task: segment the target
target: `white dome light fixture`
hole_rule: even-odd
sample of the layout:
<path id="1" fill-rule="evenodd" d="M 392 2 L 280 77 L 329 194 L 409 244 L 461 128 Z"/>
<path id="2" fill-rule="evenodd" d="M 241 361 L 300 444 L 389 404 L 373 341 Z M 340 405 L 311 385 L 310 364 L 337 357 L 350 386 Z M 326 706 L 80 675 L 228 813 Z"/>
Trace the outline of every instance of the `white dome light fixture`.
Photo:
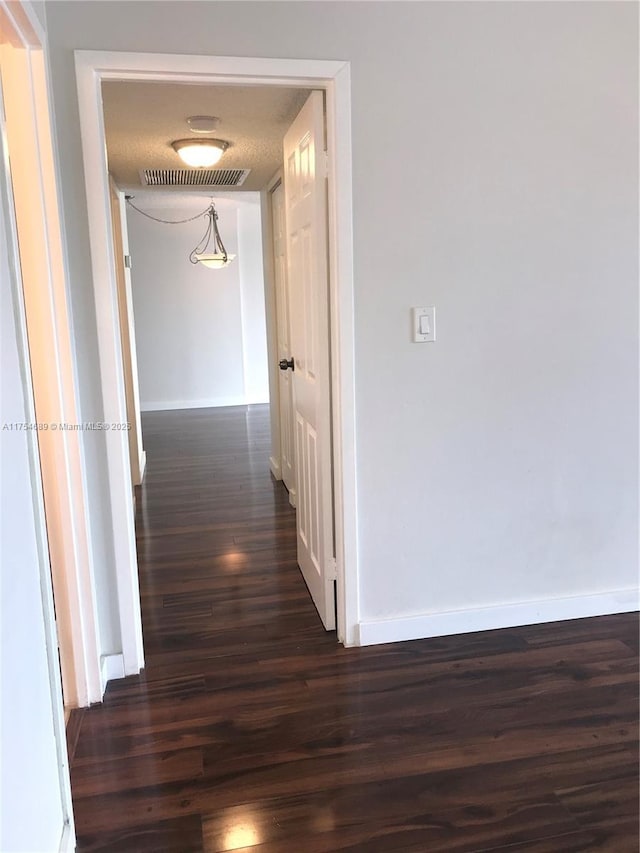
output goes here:
<path id="1" fill-rule="evenodd" d="M 205 139 L 192 138 L 173 141 L 171 145 L 183 161 L 189 166 L 195 168 L 207 168 L 216 164 L 229 146 L 229 143 L 223 140 L 211 138 Z"/>
<path id="2" fill-rule="evenodd" d="M 206 213 L 208 220 L 206 232 L 203 237 L 191 253 L 189 259 L 194 264 L 200 263 L 207 268 L 216 269 L 221 269 L 229 265 L 236 256 L 235 254 L 228 254 L 221 239 L 217 224 L 218 217 L 213 201 Z"/>

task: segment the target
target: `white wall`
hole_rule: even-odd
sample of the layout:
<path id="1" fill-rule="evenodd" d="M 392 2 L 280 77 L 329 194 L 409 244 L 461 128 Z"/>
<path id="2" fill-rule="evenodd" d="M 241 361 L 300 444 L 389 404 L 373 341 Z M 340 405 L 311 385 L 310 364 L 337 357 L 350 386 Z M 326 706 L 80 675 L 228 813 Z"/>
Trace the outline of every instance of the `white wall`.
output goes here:
<path id="1" fill-rule="evenodd" d="M 352 98 L 359 565 L 362 621 L 398 620 L 397 637 L 410 633 L 406 618 L 498 607 L 489 622 L 504 624 L 500 605 L 558 601 L 568 596 L 586 612 L 622 607 L 623 592 L 637 586 L 638 238 L 638 87 L 637 4 L 624 3 L 332 3 L 329 15 L 326 3 L 127 3 L 125 28 L 109 2 L 55 2 L 48 7 L 57 126 L 72 258 L 74 312 L 87 333 L 78 343 L 86 380 L 98 381 L 88 270 L 89 258 L 73 63 L 73 48 L 283 57 L 340 58 L 351 62 Z M 434 303 L 438 312 L 438 343 L 418 346 L 409 341 L 409 308 Z"/>
<path id="2" fill-rule="evenodd" d="M 207 224 L 204 218 L 181 225 L 165 225 L 150 220 L 129 207 L 127 217 L 132 265 L 131 275 L 137 343 L 138 367 L 142 410 L 234 405 L 268 401 L 267 361 L 259 193 L 240 193 L 237 199 L 216 197 L 219 230 L 227 251 L 238 257 L 224 270 L 213 270 L 189 263 L 189 254 L 203 235 Z M 135 193 L 134 204 L 154 216 L 170 220 L 185 219 L 207 208 L 210 197 L 177 194 L 172 198 L 167 194 Z"/>
<path id="3" fill-rule="evenodd" d="M 242 337 L 244 376 L 244 391 L 248 401 L 259 402 L 269 402 L 268 354 L 267 349 L 265 281 L 263 266 L 263 255 L 261 209 L 259 193 L 252 193 L 252 203 L 238 206 L 238 257 L 241 297 Z"/>
<path id="4" fill-rule="evenodd" d="M 0 687 L 0 793 L 0 849 L 5 853 L 53 853 L 59 849 L 64 827 L 61 789 L 54 733 L 54 722 L 45 638 L 38 549 L 27 432 L 2 428 L 7 424 L 29 422 L 24 396 L 24 383 L 15 323 L 4 218 L 0 203 L 1 368 L 0 427 L 0 582 L 1 586 L 0 641 L 1 682 Z"/>
<path id="5" fill-rule="evenodd" d="M 30 5 L 38 20 L 42 27 L 46 30 L 46 0 L 30 0 Z"/>

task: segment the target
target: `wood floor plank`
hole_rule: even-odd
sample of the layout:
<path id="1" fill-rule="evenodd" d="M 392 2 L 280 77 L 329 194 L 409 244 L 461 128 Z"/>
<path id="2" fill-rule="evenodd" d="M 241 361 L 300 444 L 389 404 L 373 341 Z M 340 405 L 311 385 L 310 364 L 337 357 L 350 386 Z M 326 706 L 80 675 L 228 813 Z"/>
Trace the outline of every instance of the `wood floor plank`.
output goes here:
<path id="1" fill-rule="evenodd" d="M 285 488 L 270 477 L 268 409 L 259 407 L 146 413 L 142 421 L 148 460 L 144 486 L 137 489 L 136 515 L 146 667 L 142 675 L 109 684 L 104 703 L 75 718 L 72 782 L 79 850 L 184 853 L 225 853 L 233 849 L 264 853 L 502 851 L 638 853 L 638 698 L 637 613 L 363 648 L 344 648 L 323 629 L 295 561 L 295 518 Z"/>
<path id="2" fill-rule="evenodd" d="M 593 831 L 597 831 L 597 836 L 611 844 L 617 844 L 616 849 L 637 853 L 640 848 L 640 835 L 633 839 L 633 829 L 638 827 L 638 805 L 640 798 L 640 782 L 637 772 L 624 779 L 620 779 L 615 782 L 600 780 L 594 783 L 556 791 L 556 796 L 566 809 L 583 825 Z"/>
<path id="3" fill-rule="evenodd" d="M 551 798 L 543 801 L 527 800 L 494 806 L 468 806 L 446 811 L 417 810 L 413 802 L 405 802 L 403 813 L 381 817 L 377 811 L 356 824 L 349 818 L 344 822 L 337 820 L 330 802 L 324 810 L 305 815 L 302 821 L 290 801 L 283 803 L 275 820 L 269 815 L 259 815 L 243 807 L 203 821 L 203 837 L 206 850 L 212 853 L 227 853 L 243 841 L 243 833 L 261 843 L 257 850 L 288 849 L 303 850 L 307 853 L 330 853 L 334 851 L 366 850 L 374 853 L 401 850 L 444 851 L 459 853 L 483 849 L 487 843 L 509 845 L 525 840 L 540 840 L 581 831 L 583 842 L 590 842 L 594 837 L 583 830 L 559 803 Z"/>
<path id="4" fill-rule="evenodd" d="M 594 838 L 593 834 L 584 830 L 578 831 L 520 843 L 486 847 L 479 851 L 473 853 L 583 853 L 594 850 L 598 840 Z M 410 853 L 405 850 L 397 853 Z"/>
<path id="5" fill-rule="evenodd" d="M 82 721 L 85 713 L 85 709 L 71 709 L 68 720 L 66 724 L 66 730 L 67 750 L 70 764 L 73 762 L 76 752 Z"/>
<path id="6" fill-rule="evenodd" d="M 154 824 L 146 824 L 125 829 L 116 829 L 96 834 L 87 833 L 78 840 L 77 853 L 157 853 L 171 853 L 176 850 L 182 853 L 204 853 L 202 837 L 201 822 L 198 816 L 159 821 Z"/>
<path id="7" fill-rule="evenodd" d="M 74 775 L 74 791 L 77 797 L 89 797 L 139 788 L 162 785 L 163 783 L 182 780 L 195 781 L 203 775 L 203 758 L 201 749 L 191 748 L 162 753 L 157 751 L 149 755 L 104 759 L 99 763 L 76 763 Z"/>

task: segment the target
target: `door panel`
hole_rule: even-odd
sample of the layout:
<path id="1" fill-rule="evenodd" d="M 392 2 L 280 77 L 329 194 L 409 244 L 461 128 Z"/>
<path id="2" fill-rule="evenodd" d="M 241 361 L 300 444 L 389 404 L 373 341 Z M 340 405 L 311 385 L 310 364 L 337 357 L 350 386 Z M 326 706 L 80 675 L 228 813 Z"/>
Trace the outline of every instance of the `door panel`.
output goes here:
<path id="1" fill-rule="evenodd" d="M 281 182 L 271 193 L 273 233 L 275 272 L 277 344 L 278 360 L 288 360 L 291 356 L 289 297 L 287 290 L 286 243 L 284 190 Z M 290 503 L 296 507 L 297 499 L 295 476 L 295 453 L 293 433 L 293 416 L 292 379 L 290 370 L 280 370 L 279 375 L 279 403 L 281 435 L 280 455 L 282 479 L 289 492 Z"/>
<path id="2" fill-rule="evenodd" d="M 284 145 L 285 177 L 285 202 L 291 347 L 295 368 L 292 374 L 296 442 L 297 518 L 297 549 L 299 565 L 323 623 L 328 630 L 335 628 L 335 610 L 332 497 L 329 334 L 328 299 L 326 179 L 324 144 L 324 115 L 323 92 L 313 92 L 285 136 Z"/>

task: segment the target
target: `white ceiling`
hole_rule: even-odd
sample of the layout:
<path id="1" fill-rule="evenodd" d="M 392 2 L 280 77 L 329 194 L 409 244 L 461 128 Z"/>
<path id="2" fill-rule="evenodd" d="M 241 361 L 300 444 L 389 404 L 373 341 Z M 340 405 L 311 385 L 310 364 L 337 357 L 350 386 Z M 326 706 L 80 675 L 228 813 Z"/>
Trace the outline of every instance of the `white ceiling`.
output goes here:
<path id="1" fill-rule="evenodd" d="M 192 133 L 186 122 L 187 117 L 194 115 L 212 115 L 221 118 L 221 123 L 212 136 L 226 140 L 231 144 L 215 168 L 252 170 L 238 191 L 253 191 L 262 189 L 282 164 L 282 140 L 286 131 L 304 103 L 310 90 L 279 87 L 250 87 L 148 82 L 114 82 L 103 82 L 103 98 L 108 159 L 110 172 L 121 189 L 142 188 L 139 173 L 140 169 L 179 169 L 185 166 L 171 146 L 173 140 L 190 137 L 201 138 L 206 135 Z M 186 188 L 176 188 L 182 193 Z"/>

